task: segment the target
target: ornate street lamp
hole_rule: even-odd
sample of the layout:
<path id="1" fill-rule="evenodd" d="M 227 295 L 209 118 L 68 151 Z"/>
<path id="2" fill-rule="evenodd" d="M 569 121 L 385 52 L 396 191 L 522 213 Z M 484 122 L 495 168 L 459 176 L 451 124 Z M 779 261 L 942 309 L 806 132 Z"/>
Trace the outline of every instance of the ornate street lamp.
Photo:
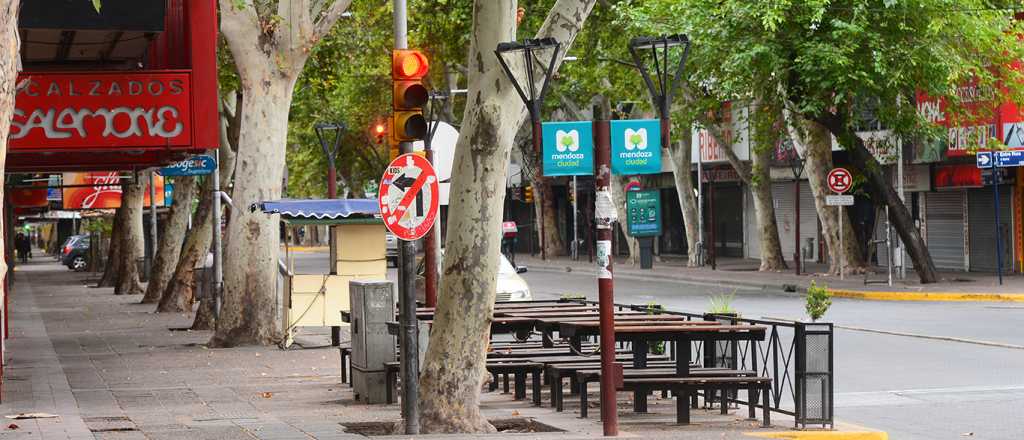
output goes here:
<path id="1" fill-rule="evenodd" d="M 327 197 L 332 199 L 337 197 L 337 185 L 336 168 L 335 163 L 340 147 L 342 136 L 346 127 L 344 123 L 331 123 L 319 122 L 314 125 L 314 130 L 328 162 L 327 189 Z"/>
<path id="2" fill-rule="evenodd" d="M 532 125 L 532 136 L 534 153 L 539 155 L 542 145 L 541 108 L 549 86 L 550 80 L 553 75 L 561 45 L 555 38 L 543 38 L 541 39 L 527 39 L 520 42 L 507 42 L 499 43 L 495 51 L 498 60 L 503 70 L 524 103 L 527 107 Z M 521 53 L 523 57 L 526 76 L 524 87 L 508 65 L 505 55 Z M 537 54 L 544 51 L 550 51 L 551 55 L 546 66 L 540 63 L 542 67 L 539 88 L 534 66 L 541 61 Z M 540 234 L 541 248 L 541 257 L 546 260 L 545 239 L 542 229 Z M 543 202 L 540 202 L 540 218 L 537 223 L 543 226 Z M 542 194 L 542 197 L 550 197 L 550 194 Z M 542 172 L 539 179 L 544 180 Z"/>
<path id="3" fill-rule="evenodd" d="M 802 254 L 800 244 L 800 177 L 803 172 L 805 165 L 805 160 L 801 158 L 792 140 L 787 138 L 781 141 L 780 150 L 785 151 L 788 158 L 787 162 L 793 174 L 794 178 L 795 210 L 795 236 L 794 241 L 795 245 L 794 254 L 795 275 L 801 275 Z"/>

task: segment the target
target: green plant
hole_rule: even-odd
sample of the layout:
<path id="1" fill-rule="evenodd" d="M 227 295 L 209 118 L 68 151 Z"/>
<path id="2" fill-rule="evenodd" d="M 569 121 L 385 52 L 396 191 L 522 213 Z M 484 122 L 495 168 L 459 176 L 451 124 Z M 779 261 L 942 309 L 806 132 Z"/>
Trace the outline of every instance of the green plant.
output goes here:
<path id="1" fill-rule="evenodd" d="M 816 321 L 824 315 L 832 304 L 831 295 L 826 285 L 818 287 L 813 280 L 807 290 L 806 303 L 805 309 L 812 322 Z"/>
<path id="2" fill-rule="evenodd" d="M 709 300 L 709 306 L 707 312 L 715 314 L 737 314 L 736 310 L 732 307 L 732 303 L 735 298 L 735 289 L 732 293 L 713 295 Z"/>
<path id="3" fill-rule="evenodd" d="M 649 348 L 649 354 L 661 355 L 665 353 L 665 341 L 655 341 L 650 343 Z M 654 315 L 665 309 L 660 305 L 654 302 L 648 302 L 646 305 L 646 311 L 647 315 Z"/>
<path id="4" fill-rule="evenodd" d="M 582 294 L 567 293 L 560 295 L 559 300 L 564 302 L 573 301 L 586 301 L 586 296 Z"/>

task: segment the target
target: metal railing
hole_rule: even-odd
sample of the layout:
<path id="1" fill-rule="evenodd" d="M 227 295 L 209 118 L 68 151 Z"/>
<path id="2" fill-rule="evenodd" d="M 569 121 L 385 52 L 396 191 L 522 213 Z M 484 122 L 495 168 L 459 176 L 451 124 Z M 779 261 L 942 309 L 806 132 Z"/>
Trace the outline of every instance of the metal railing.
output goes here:
<path id="1" fill-rule="evenodd" d="M 809 323 L 768 319 L 754 319 L 726 314 L 704 314 L 668 310 L 659 306 L 645 305 L 615 304 L 619 310 L 645 311 L 654 314 L 666 314 L 684 317 L 688 320 L 716 321 L 731 324 L 757 325 L 766 327 L 765 341 L 718 341 L 705 345 L 703 341 L 693 341 L 690 346 L 691 356 L 702 367 L 721 367 L 756 371 L 758 375 L 772 379 L 769 410 L 794 417 L 794 426 L 805 427 L 809 425 L 834 426 L 834 350 L 833 323 Z M 757 408 L 763 408 L 758 394 L 746 395 L 736 392 L 727 397 L 729 401 L 745 405 L 752 401 Z M 668 347 L 673 360 L 678 349 L 670 341 Z M 593 301 L 572 300 L 588 304 L 598 304 Z M 716 395 L 705 396 L 705 401 L 714 400 Z"/>

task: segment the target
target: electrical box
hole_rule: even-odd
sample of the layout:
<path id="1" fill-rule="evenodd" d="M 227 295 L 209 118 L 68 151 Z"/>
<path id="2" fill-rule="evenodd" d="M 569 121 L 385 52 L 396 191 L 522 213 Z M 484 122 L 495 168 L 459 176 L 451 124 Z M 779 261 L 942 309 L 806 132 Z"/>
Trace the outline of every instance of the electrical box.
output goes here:
<path id="1" fill-rule="evenodd" d="M 386 322 L 395 320 L 395 297 L 393 283 L 386 281 L 354 281 L 349 284 L 350 299 L 352 356 L 351 361 L 352 381 L 356 400 L 371 404 L 385 403 L 386 389 L 384 363 L 396 361 L 396 338 L 388 332 Z"/>

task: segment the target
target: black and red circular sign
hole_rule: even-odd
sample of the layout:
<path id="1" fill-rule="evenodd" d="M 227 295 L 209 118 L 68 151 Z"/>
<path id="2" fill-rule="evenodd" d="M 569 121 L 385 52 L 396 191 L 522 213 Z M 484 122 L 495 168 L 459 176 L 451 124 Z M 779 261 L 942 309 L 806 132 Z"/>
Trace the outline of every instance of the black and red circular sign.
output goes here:
<path id="1" fill-rule="evenodd" d="M 853 181 L 851 173 L 847 170 L 843 168 L 834 168 L 829 173 L 827 177 L 827 184 L 832 191 L 839 194 L 843 194 L 851 188 Z"/>
<path id="2" fill-rule="evenodd" d="M 439 184 L 434 168 L 426 159 L 419 155 L 410 153 L 399 156 L 389 164 L 382 177 L 378 198 L 382 217 L 388 230 L 401 240 L 410 241 L 418 240 L 427 234 L 433 226 L 439 205 Z"/>

